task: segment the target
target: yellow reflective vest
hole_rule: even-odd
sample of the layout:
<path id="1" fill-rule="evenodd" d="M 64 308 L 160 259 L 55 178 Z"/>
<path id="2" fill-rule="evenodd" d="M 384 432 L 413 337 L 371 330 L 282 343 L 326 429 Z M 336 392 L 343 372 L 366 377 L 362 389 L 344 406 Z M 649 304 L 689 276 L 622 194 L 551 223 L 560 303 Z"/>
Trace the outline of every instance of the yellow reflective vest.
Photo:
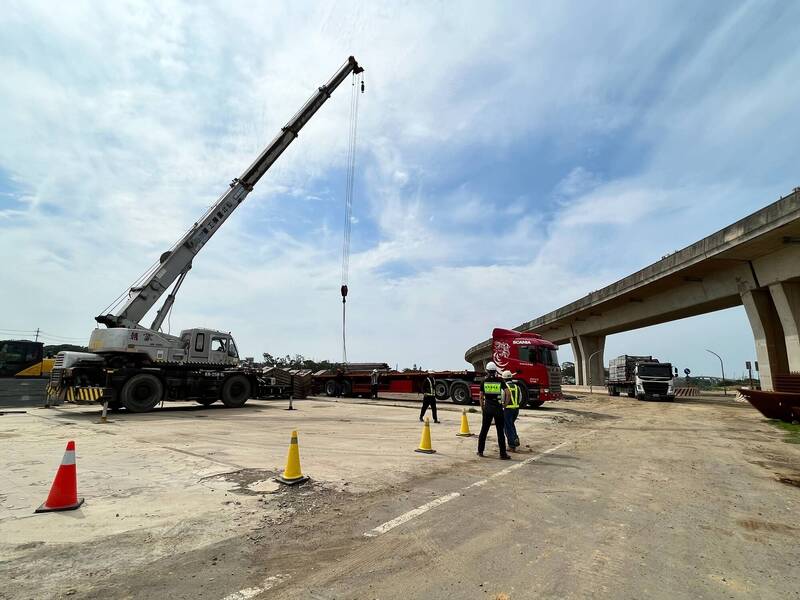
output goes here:
<path id="1" fill-rule="evenodd" d="M 507 404 L 507 408 L 514 409 L 519 409 L 519 388 L 517 384 L 512 382 L 507 382 L 507 387 L 509 395 L 509 403 Z"/>

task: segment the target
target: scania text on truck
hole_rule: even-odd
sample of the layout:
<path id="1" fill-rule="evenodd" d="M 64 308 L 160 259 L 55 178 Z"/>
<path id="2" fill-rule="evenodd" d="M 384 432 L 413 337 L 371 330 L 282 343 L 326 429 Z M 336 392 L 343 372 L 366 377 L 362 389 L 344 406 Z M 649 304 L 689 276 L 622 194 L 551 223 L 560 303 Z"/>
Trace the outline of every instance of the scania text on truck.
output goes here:
<path id="1" fill-rule="evenodd" d="M 75 388 L 79 388 L 79 397 L 107 401 L 111 408 L 124 407 L 133 412 L 149 411 L 163 400 L 194 400 L 205 405 L 221 400 L 228 407 L 241 407 L 253 393 L 269 386 L 253 370 L 241 367 L 236 345 L 230 332 L 204 328 L 186 329 L 177 336 L 162 332 L 161 327 L 174 303 L 177 292 L 192 266 L 193 259 L 242 202 L 338 86 L 352 73 L 354 77 L 364 71 L 352 55 L 329 81 L 318 89 L 247 169 L 230 183 L 228 189 L 170 250 L 163 253 L 158 261 L 129 290 L 127 300 L 116 312 L 98 315 L 95 320 L 106 328 L 97 328 L 91 334 L 88 353 L 63 352 L 58 355 L 51 377 L 50 388 L 57 401 L 74 397 Z M 139 324 L 173 283 L 173 288 L 159 309 L 149 328 Z"/>
<path id="2" fill-rule="evenodd" d="M 622 393 L 640 400 L 658 399 L 670 401 L 674 400 L 674 375 L 671 363 L 660 362 L 651 356 L 637 356 L 623 355 L 609 361 L 609 375 L 607 386 L 609 395 L 618 396 Z"/>

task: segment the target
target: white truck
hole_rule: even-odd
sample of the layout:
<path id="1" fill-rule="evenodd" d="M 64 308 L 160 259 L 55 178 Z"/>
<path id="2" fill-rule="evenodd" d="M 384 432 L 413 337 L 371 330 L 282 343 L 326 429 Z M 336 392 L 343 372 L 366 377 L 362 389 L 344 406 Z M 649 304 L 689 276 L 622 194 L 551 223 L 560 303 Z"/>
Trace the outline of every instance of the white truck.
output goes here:
<path id="1" fill-rule="evenodd" d="M 127 301 L 115 312 L 99 315 L 94 319 L 106 328 L 97 328 L 90 334 L 89 353 L 62 352 L 58 354 L 51 376 L 49 391 L 51 401 L 74 400 L 105 401 L 113 409 L 123 407 L 132 412 L 147 412 L 164 400 L 194 400 L 205 405 L 221 400 L 228 407 L 241 407 L 254 392 L 258 396 L 275 393 L 274 385 L 246 367 L 241 367 L 236 344 L 229 332 L 203 328 L 186 329 L 176 337 L 160 330 L 175 301 L 176 294 L 190 269 L 195 256 L 243 201 L 261 178 L 297 136 L 299 132 L 349 74 L 357 76 L 364 71 L 352 55 L 329 81 L 320 87 L 246 170 L 231 182 L 228 189 L 172 248 L 162 254 L 159 260 L 129 289 Z M 173 283 L 174 285 L 149 328 L 139 323 Z"/>
<path id="2" fill-rule="evenodd" d="M 608 394 L 612 396 L 618 396 L 623 393 L 630 397 L 635 397 L 641 400 L 655 399 L 673 401 L 675 396 L 674 387 L 674 373 L 672 364 L 661 362 L 651 356 L 637 356 L 623 355 L 611 360 L 609 364 L 609 375 L 607 384 Z"/>

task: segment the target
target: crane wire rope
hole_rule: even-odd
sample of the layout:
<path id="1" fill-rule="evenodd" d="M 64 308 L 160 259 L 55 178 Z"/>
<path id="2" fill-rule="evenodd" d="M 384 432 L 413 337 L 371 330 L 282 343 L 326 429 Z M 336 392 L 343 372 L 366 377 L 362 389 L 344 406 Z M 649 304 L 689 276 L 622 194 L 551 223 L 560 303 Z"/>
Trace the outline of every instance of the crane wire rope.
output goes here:
<path id="1" fill-rule="evenodd" d="M 348 286 L 350 251 L 351 230 L 352 226 L 352 205 L 355 182 L 355 166 L 359 99 L 360 93 L 364 92 L 363 74 L 354 74 L 352 80 L 352 87 L 349 118 L 349 135 L 346 166 L 347 171 L 344 213 L 344 225 L 342 251 L 341 285 L 342 307 L 342 363 L 347 365 L 346 322 L 346 300 L 348 292 Z"/>

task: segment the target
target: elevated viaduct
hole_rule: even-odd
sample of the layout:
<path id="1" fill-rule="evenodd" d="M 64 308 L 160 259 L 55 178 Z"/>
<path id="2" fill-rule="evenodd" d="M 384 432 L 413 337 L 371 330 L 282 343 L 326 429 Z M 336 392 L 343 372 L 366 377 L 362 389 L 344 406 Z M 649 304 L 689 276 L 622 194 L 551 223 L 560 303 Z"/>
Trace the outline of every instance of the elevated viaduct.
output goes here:
<path id="1" fill-rule="evenodd" d="M 753 333 L 763 390 L 771 390 L 773 375 L 800 371 L 800 188 L 796 188 L 792 193 L 731 225 L 628 276 L 565 306 L 515 327 L 517 331 L 537 333 L 557 344 L 571 343 L 575 358 L 576 384 L 603 384 L 604 370 L 603 348 L 608 335 L 743 305 Z M 487 340 L 468 349 L 464 357 L 479 370 L 492 357 L 492 341 Z"/>

